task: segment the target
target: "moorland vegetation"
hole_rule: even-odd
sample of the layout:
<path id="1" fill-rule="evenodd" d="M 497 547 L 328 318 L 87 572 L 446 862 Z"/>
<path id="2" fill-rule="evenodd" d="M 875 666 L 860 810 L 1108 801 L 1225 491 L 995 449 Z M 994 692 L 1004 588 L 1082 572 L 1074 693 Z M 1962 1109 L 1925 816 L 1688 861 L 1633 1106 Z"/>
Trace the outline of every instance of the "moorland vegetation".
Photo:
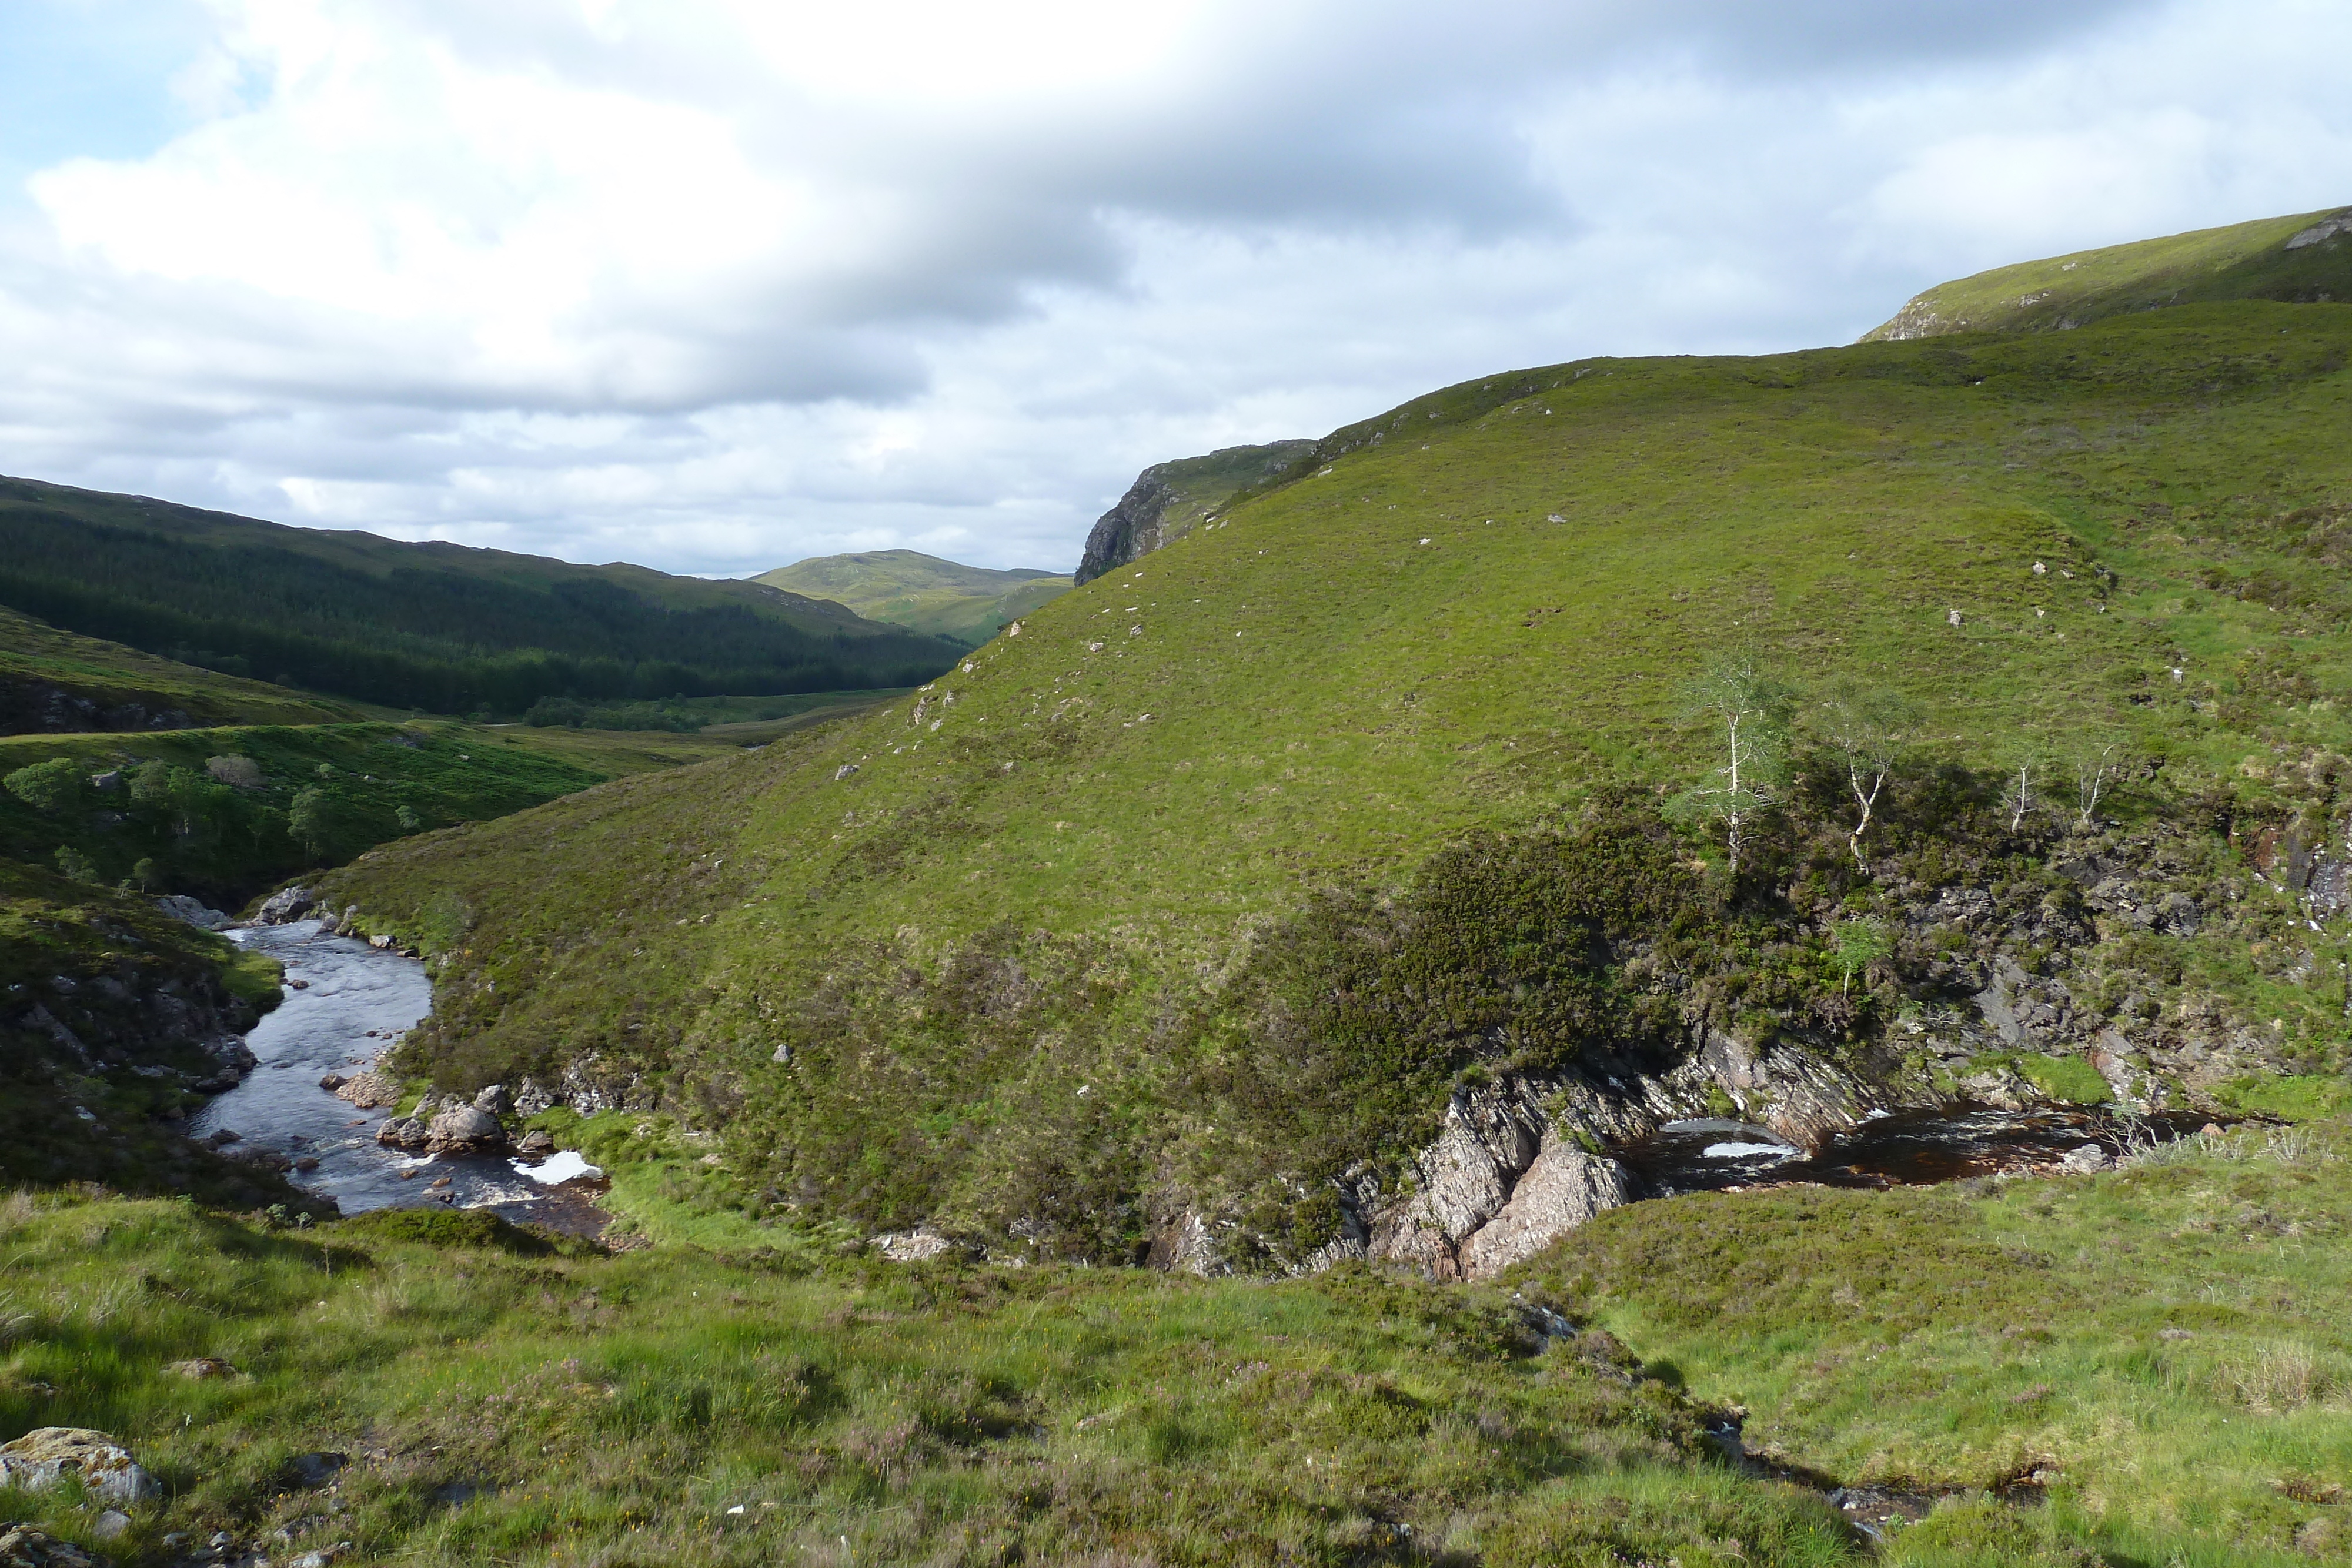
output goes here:
<path id="1" fill-rule="evenodd" d="M 135 1445 L 168 1484 L 110 1550 L 169 1562 L 219 1531 L 220 1554 L 319 1552 L 429 1562 L 838 1562 L 2261 1564 L 2352 1558 L 2352 1345 L 2344 1329 L 2352 953 L 2347 856 L 2352 312 L 2311 281 L 2352 256 L 2315 214 L 2190 257 L 2240 280 L 2059 330 L 1960 331 L 1762 358 L 1580 361 L 1466 382 L 1307 444 L 914 690 L 692 768 L 641 772 L 509 815 L 400 836 L 310 882 L 363 929 L 427 954 L 436 1009 L 389 1065 L 447 1091 L 532 1079 L 558 1099 L 530 1122 L 612 1174 L 617 1258 L 460 1214 L 315 1218 L 58 1186 L 0 1207 L 0 1423 L 98 1426 Z M 1547 1170 L 1603 1171 L 1613 1140 L 1673 1113 L 1714 1112 L 1812 1142 L 1883 1107 L 1968 1101 L 2186 1110 L 2215 1129 L 2082 1173 L 1874 1193 L 1793 1188 L 1588 1205 L 1508 1252 L 1469 1245 Z M 2111 249 L 2103 298 L 2150 304 L 2186 251 Z M 70 1489 L 8 1495 L 8 1516 L 94 1542 L 98 1513 Z M 116 892 L 90 887 L 91 918 L 42 928 L 99 965 Z"/>

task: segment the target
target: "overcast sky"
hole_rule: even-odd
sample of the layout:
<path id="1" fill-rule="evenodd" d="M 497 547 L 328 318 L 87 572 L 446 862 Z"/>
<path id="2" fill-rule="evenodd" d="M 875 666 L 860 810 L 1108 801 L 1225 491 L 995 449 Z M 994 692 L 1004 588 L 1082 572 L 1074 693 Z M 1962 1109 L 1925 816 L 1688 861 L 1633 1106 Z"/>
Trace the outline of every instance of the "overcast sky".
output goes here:
<path id="1" fill-rule="evenodd" d="M 1600 353 L 1755 352 L 1850 340 L 1931 283 L 2008 261 L 2352 201 L 2352 7 L 2314 0 L 1558 0 L 1522 5 L 1300 3 L 761 4 L 742 0 L 0 0 L 0 471 L 215 507 L 278 520 L 731 575 L 837 550 L 907 546 L 985 565 L 1073 566 L 1088 526 L 1149 462 L 1326 430 L 1470 375 Z"/>

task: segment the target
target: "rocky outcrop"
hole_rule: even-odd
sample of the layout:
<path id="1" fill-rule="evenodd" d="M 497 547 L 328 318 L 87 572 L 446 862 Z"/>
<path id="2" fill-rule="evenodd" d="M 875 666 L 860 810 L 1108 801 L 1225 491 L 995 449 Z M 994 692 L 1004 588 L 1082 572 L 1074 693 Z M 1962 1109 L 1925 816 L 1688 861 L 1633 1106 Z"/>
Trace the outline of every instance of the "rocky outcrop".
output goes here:
<path id="1" fill-rule="evenodd" d="M 321 1080 L 321 1087 L 326 1088 L 358 1109 L 373 1109 L 394 1103 L 399 1093 L 399 1084 L 389 1076 L 372 1068 L 347 1078 L 330 1075 L 334 1081 Z"/>
<path id="2" fill-rule="evenodd" d="M 1318 444 L 1306 440 L 1289 440 L 1261 446 L 1223 448 L 1204 456 L 1156 465 L 1144 470 L 1117 505 L 1101 516 L 1090 532 L 1074 582 L 1081 585 L 1179 539 L 1234 492 L 1266 480 L 1280 478 L 1303 465 L 1314 455 Z"/>
<path id="3" fill-rule="evenodd" d="M 100 1501 L 127 1507 L 159 1500 L 163 1494 L 161 1483 L 134 1460 L 131 1453 L 105 1433 L 82 1428 L 40 1427 L 0 1447 L 0 1484 L 35 1492 L 57 1486 L 68 1473 L 79 1477 L 87 1496 Z"/>
<path id="4" fill-rule="evenodd" d="M 1555 1142 L 1544 1147 L 1513 1186 L 1508 1200 L 1486 1224 L 1456 1244 L 1455 1252 L 1464 1278 L 1486 1278 L 1532 1256 L 1599 1213 L 1632 1201 L 1638 1194 L 1626 1168 L 1618 1162 Z"/>

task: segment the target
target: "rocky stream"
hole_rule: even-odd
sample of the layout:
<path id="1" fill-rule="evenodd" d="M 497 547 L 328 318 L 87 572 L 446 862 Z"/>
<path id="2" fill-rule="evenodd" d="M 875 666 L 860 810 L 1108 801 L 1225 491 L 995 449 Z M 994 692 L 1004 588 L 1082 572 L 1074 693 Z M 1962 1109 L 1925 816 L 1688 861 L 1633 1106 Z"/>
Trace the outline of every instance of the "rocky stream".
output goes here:
<path id="1" fill-rule="evenodd" d="M 217 1096 L 190 1120 L 190 1134 L 287 1165 L 289 1179 L 306 1190 L 333 1200 L 346 1215 L 391 1207 L 487 1208 L 509 1219 L 586 1236 L 601 1232 L 608 1217 L 594 1203 L 605 1186 L 595 1169 L 565 1152 L 530 1159 L 494 1153 L 423 1152 L 379 1144 L 381 1124 L 400 1113 L 396 1103 L 358 1104 L 322 1086 L 323 1080 L 360 1075 L 432 1009 L 431 984 L 422 963 L 397 951 L 334 933 L 318 919 L 236 927 L 223 933 L 247 948 L 266 953 L 286 967 L 285 1000 L 246 1037 L 256 1064 L 238 1084 Z"/>

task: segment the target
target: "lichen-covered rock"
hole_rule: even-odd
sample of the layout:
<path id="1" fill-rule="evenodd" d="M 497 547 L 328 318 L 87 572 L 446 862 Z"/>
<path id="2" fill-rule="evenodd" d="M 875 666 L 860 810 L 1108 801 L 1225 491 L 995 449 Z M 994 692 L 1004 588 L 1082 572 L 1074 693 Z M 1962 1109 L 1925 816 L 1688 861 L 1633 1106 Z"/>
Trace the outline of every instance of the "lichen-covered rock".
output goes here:
<path id="1" fill-rule="evenodd" d="M 72 1542 L 62 1541 L 33 1526 L 21 1524 L 0 1524 L 0 1568 L 109 1568 L 110 1560 L 90 1554 Z"/>
<path id="2" fill-rule="evenodd" d="M 97 1500 L 128 1506 L 159 1500 L 163 1493 L 161 1483 L 135 1461 L 130 1452 L 105 1433 L 81 1428 L 41 1427 L 0 1447 L 0 1483 L 27 1490 L 41 1490 L 55 1486 L 68 1473 L 79 1474 L 87 1494 Z"/>

